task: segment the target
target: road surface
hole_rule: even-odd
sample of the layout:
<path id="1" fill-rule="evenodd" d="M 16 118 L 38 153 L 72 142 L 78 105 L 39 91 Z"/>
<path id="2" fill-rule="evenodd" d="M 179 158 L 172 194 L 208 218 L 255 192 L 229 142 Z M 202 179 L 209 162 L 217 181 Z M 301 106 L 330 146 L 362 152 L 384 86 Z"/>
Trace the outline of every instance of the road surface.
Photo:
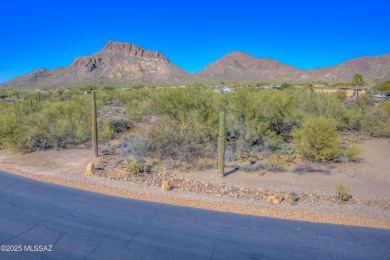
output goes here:
<path id="1" fill-rule="evenodd" d="M 390 259 L 390 230 L 284 220 L 219 212 L 120 198 L 41 182 L 6 173 L 0 171 L 0 259 L 182 259 L 354 259 Z"/>

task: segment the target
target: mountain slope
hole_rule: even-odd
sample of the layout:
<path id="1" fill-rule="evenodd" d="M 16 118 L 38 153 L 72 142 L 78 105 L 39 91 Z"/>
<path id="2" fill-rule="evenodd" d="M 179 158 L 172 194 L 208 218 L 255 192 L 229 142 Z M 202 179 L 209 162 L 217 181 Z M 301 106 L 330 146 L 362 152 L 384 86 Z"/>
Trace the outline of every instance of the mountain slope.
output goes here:
<path id="1" fill-rule="evenodd" d="M 385 55 L 369 57 L 362 57 L 350 60 L 335 66 L 316 69 L 310 70 L 310 78 L 317 80 L 321 80 L 329 82 L 350 82 L 353 76 L 358 73 L 362 75 L 364 80 L 375 82 L 379 82 L 384 81 L 390 79 L 390 54 Z"/>
<path id="2" fill-rule="evenodd" d="M 222 81 L 229 82 L 254 82 L 277 81 L 281 78 L 291 81 L 300 75 L 300 71 L 288 65 L 283 64 L 271 59 L 267 59 L 255 58 L 244 53 L 240 52 L 233 52 L 227 54 L 219 60 L 206 66 L 206 68 L 196 73 L 196 76 L 210 80 L 214 82 Z"/>
<path id="3" fill-rule="evenodd" d="M 300 70 L 288 65 L 283 64 L 271 59 L 256 58 L 240 52 L 233 52 L 226 55 L 219 60 L 206 66 L 206 68 L 196 73 L 195 75 L 213 82 L 218 82 L 222 81 L 227 82 L 305 82 L 316 81 L 339 82 L 349 82 L 356 73 L 362 74 L 365 81 L 379 82 L 390 79 L 390 54 L 381 56 L 356 58 L 335 66 L 309 70 Z"/>
<path id="4" fill-rule="evenodd" d="M 193 76 L 169 62 L 169 60 L 157 51 L 147 51 L 135 45 L 125 43 L 109 41 L 102 50 L 89 56 L 79 57 L 74 60 L 69 66 L 52 70 L 41 69 L 30 73 L 12 80 L 3 84 L 3 87 L 26 88 L 36 88 L 60 86 L 71 87 L 92 84 L 110 84 L 118 86 L 127 86 L 137 84 L 144 84 L 148 85 L 153 84 L 159 85 L 168 84 L 180 84 L 190 82 L 194 80 Z"/>

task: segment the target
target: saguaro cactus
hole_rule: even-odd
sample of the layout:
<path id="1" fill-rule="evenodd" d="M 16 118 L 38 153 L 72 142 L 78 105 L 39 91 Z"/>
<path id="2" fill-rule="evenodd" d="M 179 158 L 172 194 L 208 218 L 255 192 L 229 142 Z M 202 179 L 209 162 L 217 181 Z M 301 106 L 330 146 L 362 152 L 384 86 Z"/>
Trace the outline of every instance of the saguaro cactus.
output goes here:
<path id="1" fill-rule="evenodd" d="M 224 177 L 224 170 L 225 150 L 225 114 L 224 112 L 220 112 L 219 123 L 219 127 L 218 146 L 218 172 L 221 177 Z"/>
<path id="2" fill-rule="evenodd" d="M 92 92 L 92 144 L 94 157 L 98 157 L 98 139 L 97 122 L 97 115 L 96 98 L 96 94 L 94 89 Z"/>

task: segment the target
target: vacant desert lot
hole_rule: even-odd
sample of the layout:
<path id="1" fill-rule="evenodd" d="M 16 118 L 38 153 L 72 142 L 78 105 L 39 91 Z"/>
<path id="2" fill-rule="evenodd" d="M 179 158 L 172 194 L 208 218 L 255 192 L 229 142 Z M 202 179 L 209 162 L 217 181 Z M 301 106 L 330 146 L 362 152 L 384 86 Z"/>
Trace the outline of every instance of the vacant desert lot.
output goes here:
<path id="1" fill-rule="evenodd" d="M 390 228 L 390 161 L 387 157 L 390 153 L 390 139 L 371 139 L 358 144 L 362 151 L 361 162 L 357 163 L 345 163 L 335 164 L 330 174 L 315 172 L 300 174 L 291 172 L 292 166 L 285 172 L 267 172 L 261 171 L 248 173 L 240 171 L 234 171 L 223 178 L 218 176 L 216 170 L 168 173 L 169 178 L 173 180 L 182 180 L 187 186 L 183 188 L 176 188 L 166 193 L 160 190 L 158 181 L 162 179 L 147 176 L 134 178 L 114 180 L 116 175 L 109 166 L 115 158 L 102 156 L 97 160 L 93 160 L 91 151 L 79 149 L 37 152 L 25 154 L 15 154 L 0 151 L 0 169 L 22 175 L 42 180 L 115 195 L 155 201 L 249 214 L 264 215 L 275 217 L 324 222 L 372 226 Z M 302 196 L 302 200 L 296 205 L 290 205 L 285 201 L 279 205 L 270 205 L 263 199 L 228 194 L 234 188 L 238 190 L 257 190 L 271 194 L 285 194 L 293 191 Z M 349 187 L 353 199 L 349 202 L 341 203 L 336 200 L 335 184 L 342 184 Z M 98 176 L 89 177 L 83 176 L 87 165 L 90 161 L 94 161 L 98 170 Z M 215 193 L 195 188 L 195 183 L 201 183 L 203 187 L 215 187 L 228 191 Z M 150 175 L 161 176 L 159 172 Z"/>

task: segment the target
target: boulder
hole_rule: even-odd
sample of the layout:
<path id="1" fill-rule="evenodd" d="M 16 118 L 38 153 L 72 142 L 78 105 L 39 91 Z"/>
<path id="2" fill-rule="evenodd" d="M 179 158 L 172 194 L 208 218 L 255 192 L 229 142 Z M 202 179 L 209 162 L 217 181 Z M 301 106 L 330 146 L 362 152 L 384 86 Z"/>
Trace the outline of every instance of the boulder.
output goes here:
<path id="1" fill-rule="evenodd" d="M 277 205 L 275 204 L 280 204 L 283 200 L 282 196 L 268 196 L 267 201 L 272 204 Z"/>

